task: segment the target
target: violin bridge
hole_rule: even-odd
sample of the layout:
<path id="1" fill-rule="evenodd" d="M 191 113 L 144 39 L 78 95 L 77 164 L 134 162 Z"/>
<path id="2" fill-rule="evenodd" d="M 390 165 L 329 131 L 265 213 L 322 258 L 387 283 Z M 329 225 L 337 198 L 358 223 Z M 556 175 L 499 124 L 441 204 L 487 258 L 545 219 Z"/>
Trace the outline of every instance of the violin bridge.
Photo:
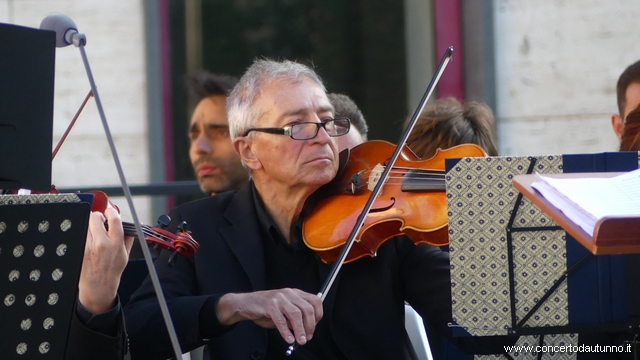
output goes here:
<path id="1" fill-rule="evenodd" d="M 384 166 L 380 164 L 377 164 L 371 171 L 369 176 L 368 183 L 368 187 L 369 191 L 373 191 L 373 190 L 380 179 L 382 174 L 384 170 Z M 379 195 L 383 194 L 382 193 L 382 190 L 381 189 Z"/>

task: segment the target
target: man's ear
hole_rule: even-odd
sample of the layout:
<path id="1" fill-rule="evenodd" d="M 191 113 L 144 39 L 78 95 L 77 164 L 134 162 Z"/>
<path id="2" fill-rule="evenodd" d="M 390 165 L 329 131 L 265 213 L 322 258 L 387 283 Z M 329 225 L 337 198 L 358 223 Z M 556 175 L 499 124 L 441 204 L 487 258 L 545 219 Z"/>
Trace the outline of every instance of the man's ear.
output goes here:
<path id="1" fill-rule="evenodd" d="M 247 167 L 254 171 L 263 168 L 258 158 L 253 150 L 253 144 L 252 140 L 247 137 L 238 137 L 234 139 L 233 144 L 235 150 Z"/>
<path id="2" fill-rule="evenodd" d="M 621 116 L 617 114 L 613 114 L 611 118 L 611 122 L 613 129 L 614 132 L 620 142 L 621 142 L 621 138 L 624 125 L 624 124 L 623 120 Z"/>

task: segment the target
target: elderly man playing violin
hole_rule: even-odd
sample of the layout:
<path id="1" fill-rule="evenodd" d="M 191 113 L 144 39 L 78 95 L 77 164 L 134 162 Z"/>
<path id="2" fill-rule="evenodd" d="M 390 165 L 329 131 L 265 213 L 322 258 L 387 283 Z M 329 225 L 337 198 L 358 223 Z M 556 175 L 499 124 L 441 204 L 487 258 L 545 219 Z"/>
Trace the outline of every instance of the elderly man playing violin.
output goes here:
<path id="1" fill-rule="evenodd" d="M 438 248 L 424 244 L 416 245 L 406 237 L 396 237 L 381 245 L 376 257 L 367 257 L 345 264 L 323 303 L 317 295 L 331 268 L 304 244 L 301 229 L 305 212 L 315 191 L 335 178 L 339 166 L 336 137 L 346 134 L 350 128 L 349 119 L 336 118 L 322 82 L 313 70 L 298 63 L 257 60 L 247 71 L 228 98 L 227 109 L 233 146 L 251 173 L 251 179 L 245 188 L 182 205 L 171 211 L 172 227 L 186 220 L 194 238 L 202 245 L 194 258 L 180 258 L 171 266 L 167 265 L 168 253 L 161 254 L 156 265 L 182 350 L 187 351 L 207 343 L 211 359 L 283 359 L 288 346 L 296 342 L 298 346 L 290 359 L 408 359 L 411 352 L 404 328 L 404 305 L 407 301 L 426 319 L 446 334 L 451 334 L 446 324 L 451 321 L 451 305 L 448 255 Z M 165 359 L 173 354 L 151 283 L 148 278 L 125 307 L 132 359 Z"/>

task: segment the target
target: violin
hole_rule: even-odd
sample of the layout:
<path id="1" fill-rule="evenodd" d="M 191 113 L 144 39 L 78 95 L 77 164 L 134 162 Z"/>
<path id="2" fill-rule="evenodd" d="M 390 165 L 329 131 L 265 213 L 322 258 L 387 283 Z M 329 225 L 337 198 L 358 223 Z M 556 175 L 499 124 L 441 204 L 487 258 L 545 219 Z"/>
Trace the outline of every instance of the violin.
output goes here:
<path id="1" fill-rule="evenodd" d="M 445 186 L 445 158 L 476 157 L 487 156 L 482 148 L 474 144 L 464 144 L 443 150 L 439 149 L 431 159 L 422 160 L 405 145 L 391 170 L 388 178 L 365 220 L 345 261 L 349 262 L 367 256 L 374 256 L 382 243 L 391 238 L 404 233 L 416 243 L 424 242 L 433 245 L 440 246 L 448 244 L 448 219 Z M 346 165 L 339 175 L 321 191 L 332 195 L 319 200 L 302 224 L 303 239 L 309 248 L 315 251 L 325 263 L 334 262 L 340 253 L 352 230 L 355 222 L 378 180 L 396 146 L 386 141 L 374 140 L 359 145 L 351 149 Z"/>
<path id="2" fill-rule="evenodd" d="M 191 235 L 191 231 L 186 230 L 186 223 L 184 222 L 178 226 L 179 231 L 176 235 L 159 227 L 153 227 L 141 224 L 145 241 L 156 246 L 187 257 L 193 257 L 199 248 L 199 243 L 195 241 Z M 108 198 L 107 194 L 102 191 L 96 190 L 86 192 L 94 196 L 91 207 L 91 211 L 103 213 L 110 204 L 120 214 L 119 208 L 112 202 Z M 126 222 L 122 222 L 124 234 L 126 236 L 138 237 L 135 224 Z M 170 219 L 165 215 L 161 216 L 163 226 L 168 226 Z M 56 194 L 60 193 L 53 184 L 49 193 Z M 9 190 L 8 194 L 16 194 L 18 190 Z M 39 194 L 47 192 L 34 191 L 33 194 Z M 173 262 L 176 257 L 172 257 L 169 261 Z M 105 226 L 108 230 L 108 225 L 105 221 Z"/>
<path id="3" fill-rule="evenodd" d="M 199 247 L 199 243 L 194 240 L 191 235 L 191 231 L 186 230 L 186 223 L 179 227 L 179 231 L 176 235 L 159 227 L 153 227 L 146 225 L 141 225 L 145 238 L 148 243 L 156 245 L 162 248 L 187 257 L 194 256 Z M 105 193 L 97 190 L 87 192 L 94 195 L 91 211 L 97 211 L 103 213 L 110 203 L 119 213 L 118 207 L 110 201 Z M 134 223 L 122 222 L 124 235 L 129 236 L 138 237 Z M 167 221 L 164 225 L 169 225 Z"/>

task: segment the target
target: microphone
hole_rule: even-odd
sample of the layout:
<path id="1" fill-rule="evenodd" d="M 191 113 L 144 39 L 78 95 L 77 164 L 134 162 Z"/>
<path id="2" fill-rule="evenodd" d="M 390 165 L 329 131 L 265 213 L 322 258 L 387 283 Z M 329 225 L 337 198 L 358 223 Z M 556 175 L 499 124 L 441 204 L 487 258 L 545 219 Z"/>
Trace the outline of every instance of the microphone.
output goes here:
<path id="1" fill-rule="evenodd" d="M 67 16 L 62 14 L 54 14 L 56 15 L 51 15 L 44 18 L 40 25 L 40 29 L 45 30 L 50 30 L 56 32 L 56 47 L 65 47 L 72 44 L 77 47 L 86 45 L 86 39 L 85 35 L 79 33 L 73 20 Z"/>

